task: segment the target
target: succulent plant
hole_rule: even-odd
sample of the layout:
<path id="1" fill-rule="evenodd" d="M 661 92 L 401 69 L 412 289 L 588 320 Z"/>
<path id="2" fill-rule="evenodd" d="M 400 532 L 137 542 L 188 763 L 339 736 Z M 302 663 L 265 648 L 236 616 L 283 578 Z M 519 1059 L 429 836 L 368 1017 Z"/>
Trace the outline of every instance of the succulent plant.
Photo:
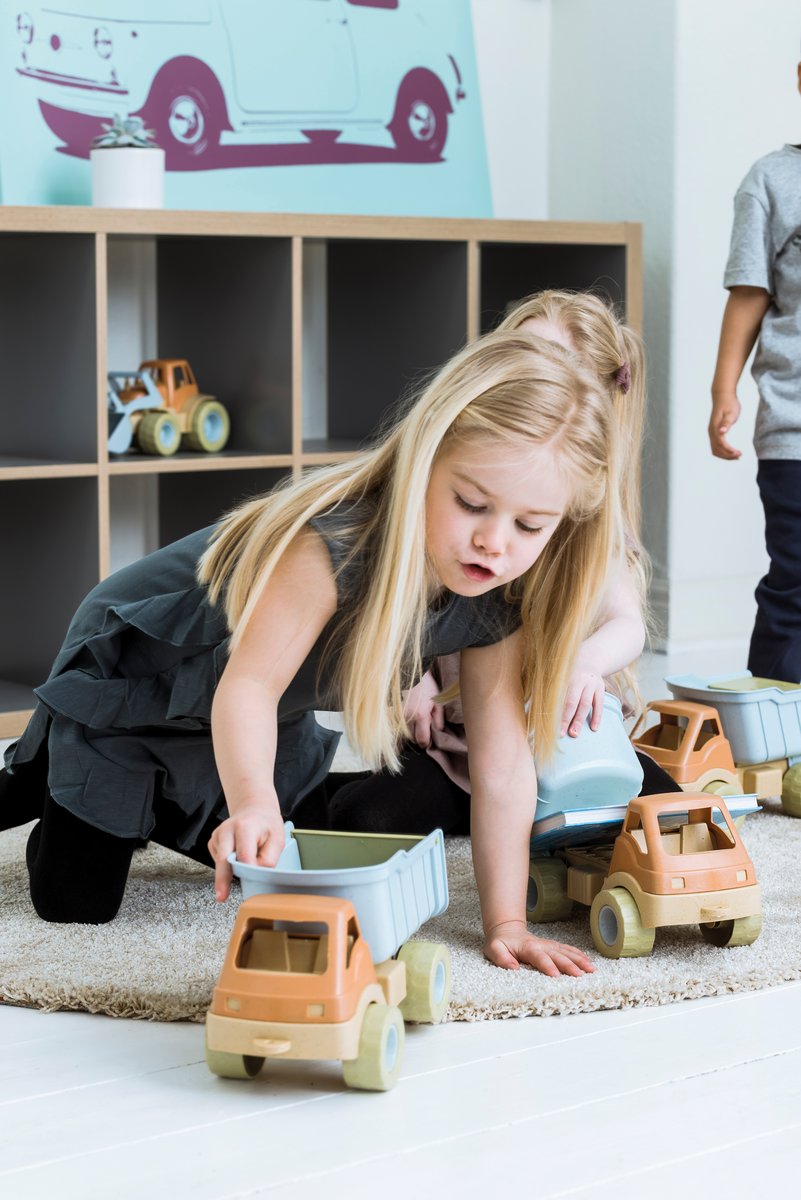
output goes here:
<path id="1" fill-rule="evenodd" d="M 145 128 L 142 118 L 137 116 L 123 116 L 115 113 L 112 124 L 103 124 L 104 133 L 95 137 L 92 142 L 92 148 L 156 148 L 154 130 Z"/>

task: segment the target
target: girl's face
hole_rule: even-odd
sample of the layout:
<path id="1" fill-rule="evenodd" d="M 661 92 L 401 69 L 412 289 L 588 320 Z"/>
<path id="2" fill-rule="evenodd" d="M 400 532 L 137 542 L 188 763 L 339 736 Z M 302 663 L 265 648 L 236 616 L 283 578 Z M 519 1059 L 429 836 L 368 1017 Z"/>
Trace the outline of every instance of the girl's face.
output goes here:
<path id="1" fill-rule="evenodd" d="M 431 474 L 426 499 L 426 531 L 428 556 L 437 584 L 459 595 L 478 596 L 521 576 L 535 563 L 555 531 L 572 497 L 572 489 L 552 448 L 546 445 L 520 448 L 497 442 L 480 446 L 455 440 L 438 456 Z"/>

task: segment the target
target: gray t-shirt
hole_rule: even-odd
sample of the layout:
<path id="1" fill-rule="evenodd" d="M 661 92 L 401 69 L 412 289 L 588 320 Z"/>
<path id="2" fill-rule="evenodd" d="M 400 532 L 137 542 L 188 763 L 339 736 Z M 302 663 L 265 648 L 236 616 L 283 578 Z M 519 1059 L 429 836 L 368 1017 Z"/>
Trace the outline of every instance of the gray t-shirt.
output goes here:
<path id="1" fill-rule="evenodd" d="M 759 159 L 751 168 L 735 194 L 731 246 L 724 276 L 725 288 L 741 285 L 765 288 L 772 300 L 762 323 L 752 369 L 760 399 L 753 442 L 759 459 L 801 459 L 801 147 L 787 145 Z"/>

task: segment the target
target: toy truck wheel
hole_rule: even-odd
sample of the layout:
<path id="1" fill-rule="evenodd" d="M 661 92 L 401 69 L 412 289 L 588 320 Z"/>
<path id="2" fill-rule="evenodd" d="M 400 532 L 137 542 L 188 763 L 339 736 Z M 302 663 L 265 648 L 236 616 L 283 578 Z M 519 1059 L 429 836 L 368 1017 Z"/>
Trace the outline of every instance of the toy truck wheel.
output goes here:
<path id="1" fill-rule="evenodd" d="M 567 893 L 567 867 L 561 859 L 551 858 L 532 859 L 529 865 L 529 877 L 526 904 L 527 919 L 533 923 L 542 923 L 570 918 L 573 904 Z"/>
<path id="2" fill-rule="evenodd" d="M 756 941 L 761 932 L 762 924 L 762 914 L 758 913 L 747 917 L 700 924 L 702 938 L 708 943 L 717 947 L 725 947 L 749 945 Z"/>
<path id="3" fill-rule="evenodd" d="M 237 1079 L 247 1079 L 254 1078 L 259 1072 L 264 1062 L 264 1058 L 214 1050 L 206 1046 L 206 1060 L 210 1071 L 219 1077 Z"/>
<path id="4" fill-rule="evenodd" d="M 801 763 L 789 768 L 782 779 L 782 794 L 781 798 L 783 811 L 789 815 L 796 817 L 801 817 Z"/>
<path id="5" fill-rule="evenodd" d="M 636 903 L 626 888 L 617 887 L 609 889 L 604 889 L 596 895 L 591 908 L 590 921 L 592 937 L 596 948 L 604 957 L 613 958 L 646 956 L 652 951 L 656 930 L 643 926 Z"/>
<path id="6" fill-rule="evenodd" d="M 179 449 L 181 438 L 180 426 L 173 414 L 168 412 L 148 412 L 143 415 L 137 427 L 136 435 L 139 447 L 143 453 L 165 456 L 173 455 Z"/>
<path id="7" fill-rule="evenodd" d="M 373 1091 L 387 1091 L 395 1085 L 399 1076 L 402 1059 L 405 1031 L 401 1011 L 396 1007 L 374 1003 L 369 1005 L 365 1013 L 360 1036 L 358 1058 L 343 1061 L 343 1076 L 347 1087 Z"/>
<path id="8" fill-rule="evenodd" d="M 230 419 L 226 409 L 219 401 L 207 400 L 198 404 L 191 416 L 189 429 L 184 436 L 184 442 L 187 448 L 194 451 L 213 453 L 220 451 L 227 443 L 230 432 Z"/>
<path id="9" fill-rule="evenodd" d="M 739 789 L 732 784 L 724 780 L 713 780 L 706 784 L 702 789 L 704 793 L 714 794 L 720 796 L 734 796 L 740 794 Z"/>
<path id="10" fill-rule="evenodd" d="M 396 957 L 406 965 L 406 977 L 407 993 L 399 1008 L 405 1021 L 421 1023 L 439 1023 L 444 1017 L 449 1001 L 451 981 L 451 960 L 448 948 L 440 944 L 417 941 L 406 943 Z"/>

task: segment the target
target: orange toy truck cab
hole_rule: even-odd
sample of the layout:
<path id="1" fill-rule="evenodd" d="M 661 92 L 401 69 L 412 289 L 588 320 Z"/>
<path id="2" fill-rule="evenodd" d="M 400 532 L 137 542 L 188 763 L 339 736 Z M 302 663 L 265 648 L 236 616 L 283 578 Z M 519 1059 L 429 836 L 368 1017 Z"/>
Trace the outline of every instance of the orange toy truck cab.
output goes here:
<path id="1" fill-rule="evenodd" d="M 206 1054 L 208 1065 L 216 1075 L 243 1079 L 257 1074 L 267 1057 L 342 1060 L 346 1084 L 371 1090 L 385 1090 L 394 1084 L 400 1068 L 405 1027 L 399 1006 L 406 996 L 406 966 L 397 959 L 374 966 L 350 900 L 310 894 L 267 894 L 250 897 L 240 905 L 223 966 L 206 1019 Z"/>
<path id="2" fill-rule="evenodd" d="M 623 828 L 614 843 L 606 879 L 592 902 L 591 926 L 596 947 L 610 958 L 650 952 L 656 927 L 699 924 L 705 941 L 717 946 L 751 944 L 761 932 L 761 897 L 755 870 L 725 803 L 711 800 L 708 794 L 670 794 L 638 797 L 630 802 Z"/>
<path id="3" fill-rule="evenodd" d="M 734 796 L 740 792 L 740 785 L 730 745 L 723 732 L 717 710 L 709 706 L 692 702 L 673 700 L 660 700 L 649 703 L 631 738 L 634 747 L 652 758 L 685 790 Z M 637 734 L 640 724 L 646 723 L 651 712 L 659 716 L 659 721 Z"/>

